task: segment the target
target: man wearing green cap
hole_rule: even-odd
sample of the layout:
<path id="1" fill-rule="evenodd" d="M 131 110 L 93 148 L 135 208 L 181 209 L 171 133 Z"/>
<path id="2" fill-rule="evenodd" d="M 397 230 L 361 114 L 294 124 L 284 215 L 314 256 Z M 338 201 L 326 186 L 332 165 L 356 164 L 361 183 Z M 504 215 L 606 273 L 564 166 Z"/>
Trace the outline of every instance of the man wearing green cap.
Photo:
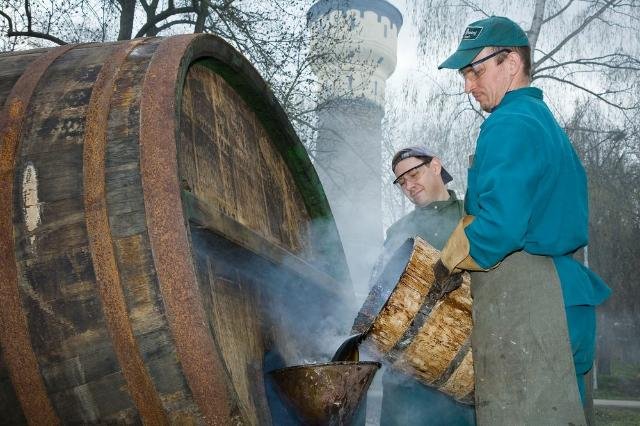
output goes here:
<path id="1" fill-rule="evenodd" d="M 472 291 L 474 299 L 474 333 L 472 339 L 476 377 L 476 412 L 478 424 L 533 424 L 542 421 L 552 424 L 585 423 L 578 395 L 584 400 L 584 376 L 592 366 L 595 343 L 595 308 L 609 296 L 610 290 L 599 277 L 571 256 L 588 242 L 588 214 L 586 174 L 569 140 L 544 102 L 541 89 L 530 87 L 531 54 L 526 34 L 517 24 L 507 18 L 493 16 L 468 25 L 457 50 L 438 67 L 458 70 L 464 81 L 465 92 L 470 93 L 489 115 L 481 126 L 471 167 L 468 172 L 468 187 L 465 199 L 465 215 L 443 249 L 441 260 L 434 269 L 440 279 L 459 270 L 481 271 L 472 275 Z"/>

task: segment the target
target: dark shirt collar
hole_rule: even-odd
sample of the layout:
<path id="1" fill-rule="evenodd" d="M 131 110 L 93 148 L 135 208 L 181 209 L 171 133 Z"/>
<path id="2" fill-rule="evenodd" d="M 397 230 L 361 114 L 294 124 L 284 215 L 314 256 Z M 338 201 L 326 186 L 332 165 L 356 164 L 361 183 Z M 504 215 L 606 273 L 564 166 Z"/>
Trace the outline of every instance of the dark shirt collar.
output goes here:
<path id="1" fill-rule="evenodd" d="M 436 210 L 441 209 L 457 201 L 456 195 L 454 191 L 448 189 L 447 191 L 449 194 L 449 199 L 442 201 L 434 201 L 425 206 L 421 207 L 417 206 L 414 208 L 417 210 Z"/>
<path id="2" fill-rule="evenodd" d="M 507 92 L 501 101 L 491 112 L 495 112 L 499 108 L 503 106 L 513 102 L 524 97 L 532 97 L 536 99 L 543 100 L 543 94 L 542 90 L 536 87 L 527 86 Z"/>

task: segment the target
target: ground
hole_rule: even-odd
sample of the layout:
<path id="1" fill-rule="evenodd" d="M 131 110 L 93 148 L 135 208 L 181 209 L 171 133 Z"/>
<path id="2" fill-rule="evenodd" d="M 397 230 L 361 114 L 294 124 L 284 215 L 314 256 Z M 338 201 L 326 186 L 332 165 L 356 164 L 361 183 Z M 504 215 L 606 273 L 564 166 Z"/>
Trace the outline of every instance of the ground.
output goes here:
<path id="1" fill-rule="evenodd" d="M 598 375 L 598 389 L 594 391 L 594 398 L 603 399 L 640 400 L 640 364 L 628 364 L 616 363 L 612 368 L 612 375 L 607 376 L 603 375 Z M 640 425 L 640 409 L 609 408 L 595 407 L 595 424 L 598 425 L 627 426 L 625 425 L 635 426 Z"/>

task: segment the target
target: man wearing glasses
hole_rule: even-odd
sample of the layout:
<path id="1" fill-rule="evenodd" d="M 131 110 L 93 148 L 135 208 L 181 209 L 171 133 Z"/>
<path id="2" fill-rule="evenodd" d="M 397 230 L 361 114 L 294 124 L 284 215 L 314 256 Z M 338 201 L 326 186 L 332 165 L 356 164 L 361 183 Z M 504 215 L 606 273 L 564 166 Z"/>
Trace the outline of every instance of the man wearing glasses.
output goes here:
<path id="1" fill-rule="evenodd" d="M 424 146 L 415 146 L 402 149 L 393 156 L 392 163 L 392 170 L 395 176 L 394 183 L 415 206 L 415 209 L 388 228 L 385 243 L 385 254 L 390 254 L 409 238 L 420 236 L 440 251 L 464 213 L 463 201 L 457 199 L 454 192 L 445 186 L 453 179 L 442 164 L 441 160 Z M 383 377 L 383 398 L 381 410 L 381 425 L 448 425 L 475 425 L 474 408 L 456 402 L 445 394 L 421 384 L 416 380 L 398 372 L 387 371 Z"/>
<path id="2" fill-rule="evenodd" d="M 481 271 L 472 275 L 472 292 L 474 299 L 474 328 L 472 344 L 476 377 L 476 412 L 478 424 L 585 424 L 579 397 L 584 401 L 584 376 L 592 367 L 595 341 L 595 308 L 609 296 L 610 290 L 599 277 L 571 256 L 588 242 L 588 215 L 586 174 L 568 138 L 544 102 L 541 89 L 529 87 L 531 62 L 527 36 L 517 24 L 506 18 L 493 16 L 468 25 L 457 50 L 439 68 L 457 69 L 464 80 L 464 88 L 489 115 L 481 125 L 473 161 L 469 170 L 465 206 L 467 214 L 458 225 L 442 251 L 441 260 L 434 269 L 440 279 L 445 279 L 448 273 L 462 270 Z"/>

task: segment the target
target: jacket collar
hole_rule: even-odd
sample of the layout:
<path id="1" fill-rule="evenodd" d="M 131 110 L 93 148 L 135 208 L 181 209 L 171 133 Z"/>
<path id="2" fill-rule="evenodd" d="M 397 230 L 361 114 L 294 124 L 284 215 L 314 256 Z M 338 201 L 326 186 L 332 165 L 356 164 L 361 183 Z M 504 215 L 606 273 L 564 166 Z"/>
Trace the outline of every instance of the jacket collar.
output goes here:
<path id="1" fill-rule="evenodd" d="M 543 99 L 543 94 L 542 90 L 536 87 L 527 86 L 517 89 L 509 91 L 506 93 L 501 101 L 497 106 L 492 109 L 492 113 L 501 107 L 507 105 L 524 97 L 530 97 L 541 100 Z"/>
<path id="2" fill-rule="evenodd" d="M 436 210 L 441 209 L 450 205 L 458 200 L 456 195 L 453 190 L 448 189 L 447 191 L 450 196 L 448 200 L 440 201 L 434 201 L 423 207 L 415 207 L 416 210 Z"/>

